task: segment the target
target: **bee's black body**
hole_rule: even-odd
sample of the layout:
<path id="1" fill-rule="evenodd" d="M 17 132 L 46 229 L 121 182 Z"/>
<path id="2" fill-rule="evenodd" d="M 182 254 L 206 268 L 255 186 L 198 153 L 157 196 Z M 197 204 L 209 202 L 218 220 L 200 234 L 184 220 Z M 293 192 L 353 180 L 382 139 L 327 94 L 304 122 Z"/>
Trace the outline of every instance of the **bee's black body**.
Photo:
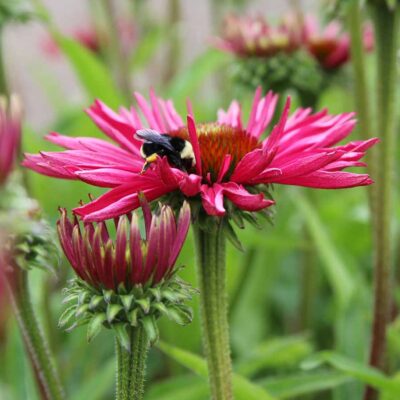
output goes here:
<path id="1" fill-rule="evenodd" d="M 144 142 L 141 148 L 141 154 L 146 161 L 143 168 L 143 173 L 153 160 L 148 160 L 155 155 L 161 156 L 166 156 L 171 165 L 179 169 L 187 171 L 195 166 L 195 159 L 190 142 L 178 137 L 174 137 L 167 134 L 161 134 L 156 131 L 148 129 L 144 129 L 136 132 L 136 136 Z"/>

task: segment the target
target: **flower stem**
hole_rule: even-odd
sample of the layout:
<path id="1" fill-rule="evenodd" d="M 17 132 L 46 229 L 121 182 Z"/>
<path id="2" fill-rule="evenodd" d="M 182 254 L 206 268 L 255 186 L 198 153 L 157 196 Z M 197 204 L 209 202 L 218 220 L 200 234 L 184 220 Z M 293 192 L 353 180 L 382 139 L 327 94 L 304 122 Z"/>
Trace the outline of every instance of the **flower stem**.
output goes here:
<path id="1" fill-rule="evenodd" d="M 130 340 L 131 352 L 127 351 L 116 339 L 117 369 L 117 379 L 116 400 L 143 400 L 146 365 L 146 361 L 149 344 L 146 334 L 143 328 L 130 328 Z"/>
<path id="2" fill-rule="evenodd" d="M 347 19 L 351 43 L 351 58 L 353 70 L 354 84 L 355 105 L 357 113 L 357 118 L 362 138 L 366 140 L 372 137 L 372 125 L 370 104 L 369 97 L 369 90 L 367 80 L 365 53 L 363 37 L 363 21 L 361 4 L 357 1 L 349 2 Z M 377 147 L 373 147 L 365 155 L 367 163 L 368 172 L 372 177 L 376 177 L 376 169 Z M 369 202 L 372 220 L 376 215 L 376 185 L 368 185 Z"/>
<path id="3" fill-rule="evenodd" d="M 64 391 L 49 348 L 34 312 L 30 297 L 28 282 L 28 273 L 16 267 L 7 276 L 8 287 L 13 308 L 19 325 L 22 332 L 24 341 L 28 351 L 33 367 L 39 388 L 45 400 L 58 400 L 65 399 Z"/>
<path id="4" fill-rule="evenodd" d="M 375 237 L 376 252 L 375 269 L 375 289 L 374 318 L 372 332 L 372 341 L 370 355 L 370 365 L 384 370 L 385 362 L 386 338 L 386 329 L 390 319 L 390 313 L 392 294 L 392 266 L 393 262 L 392 241 L 393 201 L 393 174 L 396 148 L 395 143 L 395 106 L 397 82 L 396 60 L 397 56 L 400 10 L 398 6 L 392 11 L 384 3 L 376 2 L 371 6 L 374 19 L 377 54 L 377 109 L 378 131 L 381 135 L 382 142 L 379 147 L 377 191 L 377 203 L 381 206 L 376 216 Z M 364 395 L 366 400 L 377 399 L 377 393 L 369 387 Z"/>
<path id="5" fill-rule="evenodd" d="M 227 305 L 226 282 L 225 239 L 222 228 L 222 220 L 218 223 L 214 222 L 209 230 L 205 231 L 198 226 L 194 227 L 196 242 L 198 273 L 200 291 L 201 313 L 205 355 L 207 360 L 211 395 L 212 400 L 233 400 L 232 387 L 232 371 L 230 354 L 229 333 L 227 314 Z"/>

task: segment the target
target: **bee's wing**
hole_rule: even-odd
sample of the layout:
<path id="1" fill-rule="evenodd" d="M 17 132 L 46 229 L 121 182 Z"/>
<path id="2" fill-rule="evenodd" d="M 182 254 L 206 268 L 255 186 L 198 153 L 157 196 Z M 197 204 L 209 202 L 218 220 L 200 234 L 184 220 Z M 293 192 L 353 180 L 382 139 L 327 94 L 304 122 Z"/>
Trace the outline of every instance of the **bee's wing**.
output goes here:
<path id="1" fill-rule="evenodd" d="M 149 129 L 143 129 L 136 131 L 136 132 L 135 136 L 139 139 L 143 140 L 147 142 L 158 144 L 171 151 L 175 151 L 169 140 L 170 138 L 168 135 L 159 133 L 155 130 Z"/>

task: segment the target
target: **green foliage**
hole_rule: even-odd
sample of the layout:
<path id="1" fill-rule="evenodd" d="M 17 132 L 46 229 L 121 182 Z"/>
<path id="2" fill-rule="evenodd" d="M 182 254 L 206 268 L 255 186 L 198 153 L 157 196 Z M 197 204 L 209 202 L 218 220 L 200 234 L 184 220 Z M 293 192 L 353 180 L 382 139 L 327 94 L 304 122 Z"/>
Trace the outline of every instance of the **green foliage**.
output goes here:
<path id="1" fill-rule="evenodd" d="M 56 32 L 52 33 L 61 49 L 67 57 L 75 71 L 82 85 L 86 92 L 90 102 L 97 98 L 102 100 L 108 105 L 115 108 L 124 103 L 124 99 L 117 89 L 113 81 L 110 73 L 102 62 L 91 52 L 78 42 L 70 38 L 63 36 Z"/>
<path id="2" fill-rule="evenodd" d="M 368 384 L 380 390 L 383 400 L 398 400 L 399 382 L 396 374 L 385 375 L 366 366 L 366 351 L 369 345 L 368 331 L 372 309 L 371 238 L 365 190 L 325 191 L 294 190 L 276 185 L 272 193 L 276 203 L 273 225 L 260 218 L 258 222 L 261 229 L 251 226 L 243 216 L 235 214 L 227 230 L 232 243 L 227 246 L 227 272 L 230 306 L 229 313 L 235 375 L 235 390 L 237 399 L 360 400 L 363 387 Z M 90 307 L 102 310 L 89 321 L 88 330 L 78 329 L 71 334 L 55 329 L 57 316 L 64 312 L 61 323 L 73 319 L 77 310 L 75 306 L 64 311 L 60 291 L 72 274 L 64 261 L 58 282 L 36 279 L 32 288 L 35 305 L 48 330 L 71 400 L 109 400 L 114 394 L 114 333 L 107 329 L 88 345 L 87 339 L 92 340 L 103 326 L 115 321 L 133 304 L 129 295 L 121 296 L 118 304 L 104 304 L 104 296 L 90 298 Z M 182 327 L 164 317 L 157 322 L 160 336 L 167 343 L 150 352 L 145 400 L 208 400 L 207 371 L 204 361 L 200 356 L 201 343 L 198 300 L 196 295 L 190 304 L 194 312 L 192 324 Z M 83 104 L 73 104 L 53 87 L 58 85 L 44 61 L 40 85 L 47 83 L 50 102 L 56 114 L 53 122 L 44 131 L 56 130 L 67 135 L 105 138 L 83 111 L 95 98 L 99 98 L 115 109 L 126 102 L 117 88 L 107 65 L 74 40 L 53 32 L 61 50 L 72 67 L 87 98 Z M 228 78 L 230 57 L 214 49 L 206 50 L 192 62 L 178 72 L 161 92 L 171 98 L 185 116 L 185 101 L 188 96 L 194 103 L 196 120 L 205 121 L 215 117 L 216 107 L 228 104 L 235 89 Z M 318 94 L 319 105 L 335 113 L 352 110 L 351 86 L 343 87 L 341 81 L 329 75 L 327 91 L 311 65 L 297 63 L 290 65 L 276 59 L 269 67 L 253 64 L 249 70 L 236 71 L 239 75 L 246 73 L 247 89 L 261 83 L 265 89 L 275 88 L 310 87 Z M 4 308 L 1 304 L 0 323 L 0 352 L 4 361 L 0 367 L 0 397 L 10 400 L 39 398 L 24 349 L 13 320 L 4 325 L 2 318 Z M 57 206 L 74 207 L 80 199 L 86 200 L 88 191 L 97 196 L 105 191 L 79 182 L 52 179 L 28 171 L 26 175 L 30 195 L 36 199 L 53 226 L 58 217 Z M 139 42 L 129 63 L 136 84 L 142 87 L 141 75 L 156 58 L 160 71 L 164 66 L 158 60 L 158 52 L 171 35 L 163 25 L 146 32 Z M 309 250 L 315 259 L 315 291 L 313 295 L 310 325 L 299 326 L 303 254 Z M 196 288 L 192 237 L 189 236 L 178 262 L 188 267 L 178 272 L 180 277 Z M 37 132 L 24 125 L 23 151 L 55 150 L 55 146 L 45 142 Z M 394 372 L 400 368 L 399 319 L 389 329 L 390 369 Z M 252 93 L 239 92 L 244 117 L 248 115 Z M 169 317 L 178 322 L 186 322 L 187 314 L 168 309 Z M 21 2 L 0 1 L 0 24 L 4 2 L 8 11 Z M 157 336 L 152 319 L 145 319 L 148 335 Z M 115 325 L 115 331 L 122 342 L 127 340 L 122 325 Z M 14 205 L 19 206 L 24 198 L 14 185 Z M 145 299 L 135 303 L 144 315 L 149 306 Z M 157 304 L 156 312 L 165 313 L 164 304 Z M 313 369 L 302 372 L 301 363 Z M 5 196 L 0 197 L 0 202 L 10 203 Z M 327 348 L 333 352 L 314 353 Z M 83 316 L 88 309 L 84 307 L 79 310 Z M 133 321 L 137 316 L 132 312 L 129 316 Z M 244 249 L 240 253 L 233 245 Z"/>
<path id="3" fill-rule="evenodd" d="M 393 400 L 397 399 L 400 391 L 400 380 L 398 376 L 391 378 L 387 377 L 380 371 L 355 361 L 333 352 L 322 352 L 312 357 L 303 363 L 303 368 L 315 368 L 325 363 L 342 372 L 349 376 L 357 379 L 381 392 L 386 397 L 384 398 Z"/>
<path id="4" fill-rule="evenodd" d="M 31 9 L 28 0 L 0 0 L 0 28 L 4 26 L 7 22 L 19 22 L 23 23 L 29 20 L 35 16 Z"/>
<path id="5" fill-rule="evenodd" d="M 206 361 L 200 357 L 187 351 L 166 344 L 162 342 L 157 345 L 162 351 L 183 365 L 202 377 L 207 378 L 208 373 L 207 370 Z M 260 387 L 254 384 L 242 376 L 234 373 L 233 380 L 233 388 L 235 397 L 239 400 L 272 400 L 275 398 Z"/>

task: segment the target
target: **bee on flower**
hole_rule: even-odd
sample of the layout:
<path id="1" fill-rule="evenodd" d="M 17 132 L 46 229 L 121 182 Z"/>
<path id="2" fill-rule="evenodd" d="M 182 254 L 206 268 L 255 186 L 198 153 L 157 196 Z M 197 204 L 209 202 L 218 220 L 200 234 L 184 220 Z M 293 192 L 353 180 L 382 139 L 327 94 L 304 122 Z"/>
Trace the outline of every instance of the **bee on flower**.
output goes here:
<path id="1" fill-rule="evenodd" d="M 325 110 L 315 113 L 309 108 L 300 108 L 291 114 L 289 97 L 275 127 L 271 127 L 270 123 L 275 112 L 278 96 L 269 91 L 264 97 L 259 87 L 255 93 L 252 108 L 246 124 L 243 118 L 240 103 L 233 100 L 227 111 L 219 110 L 217 120 L 208 122 L 196 123 L 193 114 L 188 114 L 186 123 L 177 112 L 171 100 L 164 100 L 151 91 L 149 104 L 141 94 L 135 93 L 138 107 L 122 108 L 117 113 L 98 100 L 86 111 L 95 123 L 115 144 L 100 139 L 80 137 L 72 138 L 52 132 L 46 139 L 67 149 L 59 152 L 42 152 L 38 154 L 26 154 L 23 164 L 39 173 L 57 178 L 79 180 L 99 187 L 108 188 L 107 192 L 93 201 L 74 210 L 85 222 L 99 221 L 117 217 L 130 212 L 140 206 L 138 191 L 143 193 L 150 202 L 169 194 L 198 202 L 206 215 L 223 216 L 234 210 L 252 213 L 271 206 L 275 202 L 268 197 L 268 186 L 274 184 L 293 185 L 329 189 L 369 185 L 372 181 L 368 175 L 342 171 L 349 167 L 366 165 L 360 161 L 365 151 L 378 140 L 354 141 L 344 145 L 335 145 L 350 134 L 355 124 L 354 113 L 331 115 Z M 149 128 L 163 135 L 189 142 L 194 156 L 194 162 L 184 168 L 176 164 L 168 155 L 155 153 L 147 160 L 143 158 L 143 129 Z M 146 122 L 140 118 L 137 109 L 141 111 Z M 150 161 L 150 166 L 143 167 Z"/>

